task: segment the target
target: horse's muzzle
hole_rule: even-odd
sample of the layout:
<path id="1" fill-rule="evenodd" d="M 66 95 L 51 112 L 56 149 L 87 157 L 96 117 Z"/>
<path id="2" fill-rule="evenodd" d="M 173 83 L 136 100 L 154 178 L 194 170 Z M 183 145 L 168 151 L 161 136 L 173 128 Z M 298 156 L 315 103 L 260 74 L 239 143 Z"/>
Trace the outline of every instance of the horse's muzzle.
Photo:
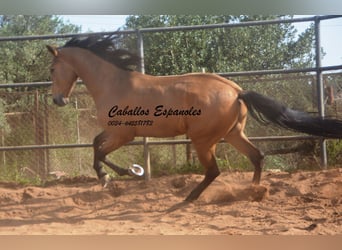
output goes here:
<path id="1" fill-rule="evenodd" d="M 58 95 L 57 95 L 53 97 L 53 101 L 56 105 L 60 106 L 64 106 L 69 103 L 69 98 L 66 98 L 62 96 L 64 95 L 60 94 Z"/>

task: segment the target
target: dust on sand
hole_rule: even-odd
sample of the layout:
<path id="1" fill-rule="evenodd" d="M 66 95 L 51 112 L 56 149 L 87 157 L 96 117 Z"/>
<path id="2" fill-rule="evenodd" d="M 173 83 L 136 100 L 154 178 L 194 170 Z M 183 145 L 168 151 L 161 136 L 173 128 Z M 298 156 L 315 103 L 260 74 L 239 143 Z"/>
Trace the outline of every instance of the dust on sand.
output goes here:
<path id="1" fill-rule="evenodd" d="M 115 180 L 108 189 L 103 189 L 95 178 L 81 177 L 60 180 L 43 187 L 23 186 L 12 183 L 0 183 L 0 234 L 63 234 L 168 235 L 223 235 L 263 235 L 267 234 L 306 235 L 334 235 L 342 233 L 342 169 L 338 168 L 324 171 L 288 173 L 280 172 L 264 172 L 260 186 L 251 185 L 252 173 L 238 172 L 223 172 L 197 201 L 190 203 L 182 202 L 191 190 L 204 177 L 200 175 L 177 175 L 155 178 L 147 183 L 143 180 Z"/>

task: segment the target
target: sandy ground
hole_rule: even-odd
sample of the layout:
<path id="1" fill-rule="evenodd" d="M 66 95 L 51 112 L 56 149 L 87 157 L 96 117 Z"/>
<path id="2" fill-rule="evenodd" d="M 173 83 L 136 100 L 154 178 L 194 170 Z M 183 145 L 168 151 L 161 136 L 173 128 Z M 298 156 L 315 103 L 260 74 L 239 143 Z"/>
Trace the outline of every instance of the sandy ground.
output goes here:
<path id="1" fill-rule="evenodd" d="M 288 173 L 276 172 L 263 172 L 261 186 L 251 186 L 252 173 L 222 173 L 197 201 L 190 203 L 182 202 L 190 191 L 203 177 L 199 175 L 178 175 L 156 178 L 147 183 L 143 180 L 117 180 L 104 190 L 96 179 L 88 177 L 66 178 L 51 183 L 45 187 L 23 186 L 11 183 L 0 183 L 0 234 L 59 234 L 74 234 L 157 235 L 318 235 L 334 235 L 342 233 L 342 168 L 324 171 Z"/>

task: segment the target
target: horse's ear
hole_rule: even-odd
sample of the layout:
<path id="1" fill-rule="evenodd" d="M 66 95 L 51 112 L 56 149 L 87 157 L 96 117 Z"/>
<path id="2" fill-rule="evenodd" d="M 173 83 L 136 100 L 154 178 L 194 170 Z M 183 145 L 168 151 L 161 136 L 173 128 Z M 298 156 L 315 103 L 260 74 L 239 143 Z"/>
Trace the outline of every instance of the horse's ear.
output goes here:
<path id="1" fill-rule="evenodd" d="M 58 51 L 56 47 L 53 47 L 49 45 L 46 45 L 46 46 L 48 50 L 53 56 L 57 57 L 58 55 Z"/>

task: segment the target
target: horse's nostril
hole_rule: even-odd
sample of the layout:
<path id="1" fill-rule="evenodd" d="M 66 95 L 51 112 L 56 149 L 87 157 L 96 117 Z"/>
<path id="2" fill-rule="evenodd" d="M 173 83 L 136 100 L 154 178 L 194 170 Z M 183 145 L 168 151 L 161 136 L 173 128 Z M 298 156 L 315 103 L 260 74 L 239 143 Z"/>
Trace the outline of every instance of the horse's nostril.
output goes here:
<path id="1" fill-rule="evenodd" d="M 53 98 L 53 103 L 57 105 L 58 103 L 58 102 L 57 98 Z"/>
<path id="2" fill-rule="evenodd" d="M 59 106 L 64 106 L 69 103 L 69 99 L 64 97 L 62 96 L 64 95 L 58 95 L 54 97 L 53 98 L 53 103 Z"/>

